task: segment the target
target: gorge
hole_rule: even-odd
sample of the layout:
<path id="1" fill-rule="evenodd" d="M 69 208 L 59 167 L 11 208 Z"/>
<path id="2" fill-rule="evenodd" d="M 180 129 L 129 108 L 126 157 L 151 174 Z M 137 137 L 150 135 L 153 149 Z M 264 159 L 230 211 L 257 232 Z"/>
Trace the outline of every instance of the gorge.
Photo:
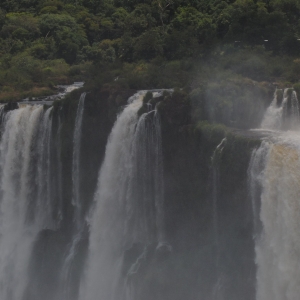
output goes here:
<path id="1" fill-rule="evenodd" d="M 297 300 L 299 293 L 299 200 L 300 164 L 299 105 L 296 91 L 292 89 L 276 90 L 273 98 L 260 121 L 260 129 L 250 130 L 244 128 L 234 129 L 206 121 L 196 122 L 192 120 L 193 107 L 181 90 L 122 90 L 115 94 L 105 90 L 85 91 L 81 89 L 73 92 L 64 99 L 48 104 L 1 105 L 0 183 L 0 298 L 4 300 L 169 300 L 195 299 L 220 300 L 271 300 Z"/>

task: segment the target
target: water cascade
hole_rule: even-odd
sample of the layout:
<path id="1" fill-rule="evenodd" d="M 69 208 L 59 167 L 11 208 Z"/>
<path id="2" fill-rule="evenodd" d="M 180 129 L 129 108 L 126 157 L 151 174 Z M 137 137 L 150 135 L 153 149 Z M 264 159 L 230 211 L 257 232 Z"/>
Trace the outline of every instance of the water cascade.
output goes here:
<path id="1" fill-rule="evenodd" d="M 253 150 L 248 172 L 249 191 L 252 204 L 255 246 L 257 270 L 256 295 L 256 300 L 266 300 L 270 299 L 281 300 L 295 300 L 299 298 L 300 275 L 298 262 L 299 262 L 300 245 L 298 233 L 300 227 L 299 216 L 300 203 L 299 198 L 300 190 L 299 186 L 300 178 L 300 140 L 299 127 L 300 123 L 299 112 L 299 103 L 296 92 L 291 89 L 284 89 L 282 103 L 279 103 L 278 95 L 281 91 L 276 89 L 273 101 L 266 113 L 261 127 L 264 129 L 281 130 L 273 133 L 270 137 L 263 140 L 259 148 Z"/>
<path id="2" fill-rule="evenodd" d="M 176 300 L 201 298 L 217 300 L 231 299 L 264 300 L 299 300 L 300 274 L 298 260 L 300 249 L 298 234 L 300 226 L 300 154 L 299 105 L 296 93 L 293 89 L 277 90 L 262 123 L 264 139 L 257 148 L 258 138 L 231 131 L 225 139 L 221 131 L 195 131 L 190 125 L 181 127 L 177 124 L 179 110 L 172 111 L 173 99 L 161 90 L 139 91 L 130 98 L 113 125 L 110 117 L 104 121 L 107 103 L 92 100 L 83 93 L 75 104 L 69 101 L 49 107 L 38 104 L 23 103 L 19 105 L 0 106 L 1 137 L 0 144 L 0 300 L 133 300 L 172 299 Z M 102 128 L 90 129 L 93 124 L 101 124 Z M 97 164 L 98 150 L 102 151 Z"/>
<path id="3" fill-rule="evenodd" d="M 5 115 L 4 108 L 5 110 L 5 104 L 1 104 L 3 105 L 0 105 L 0 122 L 1 126 L 3 123 L 3 119 Z"/>
<path id="4" fill-rule="evenodd" d="M 84 108 L 84 104 L 86 93 L 82 93 L 79 100 L 78 104 L 73 137 L 73 146 L 72 169 L 72 204 L 74 208 L 74 214 L 73 223 L 74 223 L 72 236 L 72 241 L 67 252 L 62 269 L 61 281 L 63 297 L 66 300 L 70 299 L 74 299 L 76 294 L 76 290 L 74 286 L 74 279 L 72 276 L 73 270 L 72 268 L 84 230 L 84 224 L 82 208 L 81 202 L 80 187 L 81 183 L 80 178 L 80 160 L 81 146 L 82 124 Z"/>
<path id="5" fill-rule="evenodd" d="M 259 216 L 260 208 L 260 197 L 262 190 L 261 181 L 266 161 L 266 157 L 268 153 L 268 147 L 269 143 L 264 140 L 259 148 L 253 150 L 250 161 L 248 171 L 248 186 L 249 194 L 251 201 L 252 210 L 253 224 L 253 236 L 256 237 L 260 233 L 261 227 Z"/>
<path id="6" fill-rule="evenodd" d="M 299 104 L 299 100 L 298 100 L 296 91 L 293 91 L 291 97 L 291 111 L 290 116 L 291 114 L 291 121 L 290 119 L 291 124 L 291 128 L 294 129 L 299 129 L 300 127 L 300 117 Z"/>
<path id="7" fill-rule="evenodd" d="M 94 299 L 100 296 L 106 299 L 135 299 L 138 295 L 139 282 L 143 276 L 141 271 L 160 253 L 172 250 L 166 242 L 164 226 L 164 188 L 160 117 L 156 109 L 149 104 L 147 112 L 139 116 L 139 111 L 143 104 L 143 99 L 147 91 L 140 91 L 130 98 L 127 106 L 119 116 L 113 128 L 106 147 L 106 154 L 99 174 L 98 185 L 89 216 L 85 215 L 87 207 L 83 201 L 84 197 L 81 186 L 82 176 L 82 129 L 86 93 L 82 94 L 78 102 L 72 141 L 72 159 L 64 162 L 62 157 L 66 146 L 64 142 L 66 114 L 61 108 L 55 110 L 39 104 L 27 104 L 23 103 L 5 111 L 5 106 L 0 107 L 1 118 L 0 165 L 0 194 L 1 198 L 0 231 L 0 298 L 4 300 L 37 300 L 43 298 L 49 300 L 76 300 L 80 289 L 82 300 Z M 153 98 L 161 96 L 163 91 L 152 91 Z M 86 260 L 86 250 L 89 237 L 89 253 Z M 71 180 L 65 178 L 65 174 L 71 174 Z M 86 273 L 81 269 L 86 261 Z M 90 223 L 90 236 L 86 226 Z"/>
<path id="8" fill-rule="evenodd" d="M 50 165 L 51 149 L 51 127 L 52 121 L 51 114 L 52 108 L 44 110 L 43 106 L 38 105 L 34 106 L 27 106 L 8 112 L 3 119 L 3 131 L 0 146 L 0 179 L 1 201 L 0 244 L 0 298 L 4 300 L 23 300 L 29 283 L 29 263 L 35 241 L 40 231 L 47 229 L 55 229 L 57 225 L 57 219 L 55 215 L 55 204 L 52 200 L 52 177 Z"/>
<path id="9" fill-rule="evenodd" d="M 223 150 L 226 144 L 226 138 L 224 138 L 216 148 L 211 159 L 212 161 L 212 188 L 213 218 L 212 216 L 213 221 L 213 225 L 215 250 L 215 260 L 216 278 L 216 282 L 214 286 L 213 291 L 212 299 L 217 300 L 222 300 L 223 298 L 222 290 L 223 286 L 222 281 L 222 276 L 220 273 L 220 250 L 219 231 L 218 208 L 218 200 L 220 192 L 220 176 L 219 165 Z"/>
<path id="10" fill-rule="evenodd" d="M 297 93 L 292 89 L 286 88 L 283 92 L 282 99 L 278 99 L 282 90 L 276 90 L 274 94 L 273 100 L 267 110 L 262 121 L 261 126 L 262 129 L 274 130 L 278 130 L 287 129 L 295 130 L 299 129 L 300 123 L 299 106 L 299 102 L 297 97 Z"/>
<path id="11" fill-rule="evenodd" d="M 266 300 L 270 299 L 279 300 L 294 300 L 299 299 L 300 285 L 299 257 L 300 249 L 299 231 L 300 225 L 300 203 L 299 199 L 300 189 L 300 134 L 291 132 L 275 136 L 269 140 L 263 142 L 259 148 L 253 152 L 252 160 L 249 168 L 251 176 L 251 194 L 253 199 L 254 213 L 260 211 L 258 219 L 262 226 L 257 226 L 256 245 L 257 281 L 257 300 Z M 257 207 L 256 203 L 260 203 L 260 210 Z"/>
<path id="12" fill-rule="evenodd" d="M 72 171 L 72 183 L 73 181 L 72 190 L 72 203 L 75 209 L 75 222 L 78 229 L 80 226 L 82 216 L 81 213 L 80 188 L 80 156 L 82 127 L 82 123 L 84 107 L 84 102 L 86 94 L 87 93 L 83 93 L 79 100 L 76 117 L 75 124 L 73 139 L 73 148 Z"/>
<path id="13" fill-rule="evenodd" d="M 54 167 L 57 172 L 56 181 L 57 193 L 58 205 L 57 203 L 58 209 L 60 222 L 63 218 L 62 214 L 63 206 L 63 197 L 62 176 L 62 160 L 61 153 L 62 149 L 61 140 L 61 132 L 62 126 L 61 117 L 59 114 L 58 119 L 58 123 L 56 135 L 57 135 L 56 144 L 53 146 L 56 147 L 56 166 Z"/>
<path id="14" fill-rule="evenodd" d="M 58 112 L 55 125 L 53 113 L 55 108 L 32 103 L 24 103 L 0 107 L 1 134 L 0 149 L 0 249 L 0 298 L 4 300 L 47 299 L 70 299 L 68 291 L 70 290 L 69 284 L 73 261 L 78 243 L 79 224 L 83 224 L 83 217 L 80 208 L 80 156 L 82 123 L 85 92 L 80 98 L 74 127 L 72 168 L 73 192 L 71 203 L 74 207 L 73 219 L 74 221 L 73 232 L 70 236 L 64 228 L 68 222 L 66 213 L 70 205 L 64 201 L 63 172 L 67 171 L 62 163 L 62 119 L 61 108 Z M 72 242 L 67 245 L 69 238 Z M 63 235 L 66 240 L 61 239 Z M 57 252 L 56 256 L 53 251 Z"/>
<path id="15" fill-rule="evenodd" d="M 164 235 L 163 190 L 163 177 L 162 156 L 159 115 L 156 110 L 150 111 L 138 118 L 138 112 L 142 105 L 142 100 L 147 91 L 140 91 L 129 99 L 129 104 L 119 116 L 111 132 L 106 149 L 106 155 L 99 174 L 98 187 L 95 196 L 95 207 L 91 221 L 89 255 L 87 269 L 87 275 L 81 293 L 81 300 L 93 300 L 97 298 L 109 300 L 116 299 L 138 299 L 138 283 L 143 277 L 139 270 L 144 268 L 151 253 L 164 250 L 169 247 L 166 243 Z"/>

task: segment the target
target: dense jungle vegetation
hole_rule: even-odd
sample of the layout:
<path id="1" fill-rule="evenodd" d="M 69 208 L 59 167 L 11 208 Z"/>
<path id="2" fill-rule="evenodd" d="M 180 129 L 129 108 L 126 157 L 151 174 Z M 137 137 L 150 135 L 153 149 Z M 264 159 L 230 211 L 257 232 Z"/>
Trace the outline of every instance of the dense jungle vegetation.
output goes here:
<path id="1" fill-rule="evenodd" d="M 22 97 L 52 94 L 56 85 L 81 80 L 85 81 L 87 87 L 106 87 L 110 89 L 137 89 L 161 87 L 179 87 L 188 92 L 191 100 L 195 105 L 194 115 L 203 119 L 213 119 L 229 125 L 240 120 L 232 120 L 230 114 L 244 107 L 256 114 L 253 104 L 261 106 L 267 105 L 262 100 L 274 90 L 274 82 L 280 85 L 299 87 L 300 71 L 300 2 L 295 0 L 116 0 L 1 0 L 0 8 L 0 101 L 16 100 Z M 210 107 L 203 112 L 203 105 L 207 98 L 212 98 Z M 252 118 L 250 113 L 246 118 Z"/>

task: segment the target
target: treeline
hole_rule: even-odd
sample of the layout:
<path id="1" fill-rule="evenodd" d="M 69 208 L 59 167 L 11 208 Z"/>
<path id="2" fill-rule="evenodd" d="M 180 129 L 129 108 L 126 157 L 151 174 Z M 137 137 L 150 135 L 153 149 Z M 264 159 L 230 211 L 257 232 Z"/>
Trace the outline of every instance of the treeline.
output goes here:
<path id="1" fill-rule="evenodd" d="M 24 91 L 47 87 L 72 80 L 84 79 L 102 83 L 118 79 L 134 88 L 159 85 L 183 85 L 188 83 L 196 62 L 220 61 L 225 65 L 224 58 L 240 49 L 249 55 L 249 49 L 271 60 L 275 56 L 285 57 L 288 66 L 294 69 L 293 62 L 300 53 L 300 2 L 296 0 L 225 0 L 99 0 L 75 0 L 71 1 L 43 0 L 2 0 L 0 4 L 0 93 L 7 97 L 17 90 Z M 263 76 L 260 71 L 250 75 L 256 80 L 262 80 L 269 76 L 281 77 L 286 71 L 285 67 L 278 66 L 276 70 L 267 70 Z M 98 74 L 100 68 L 105 74 Z M 290 81 L 298 81 L 296 77 Z"/>

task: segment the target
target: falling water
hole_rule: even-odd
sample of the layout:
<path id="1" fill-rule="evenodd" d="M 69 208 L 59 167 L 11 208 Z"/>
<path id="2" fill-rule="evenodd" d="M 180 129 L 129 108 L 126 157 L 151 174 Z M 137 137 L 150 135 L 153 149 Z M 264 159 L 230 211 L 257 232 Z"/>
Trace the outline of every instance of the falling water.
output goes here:
<path id="1" fill-rule="evenodd" d="M 1 104 L 3 105 L 0 105 L 0 125 L 2 129 L 2 126 L 5 114 L 5 104 Z"/>
<path id="2" fill-rule="evenodd" d="M 262 190 L 261 184 L 262 180 L 263 172 L 265 168 L 266 158 L 268 154 L 269 146 L 269 142 L 264 140 L 259 148 L 253 150 L 248 170 L 248 188 L 250 193 L 250 197 L 252 206 L 253 222 L 253 226 L 254 238 L 260 231 L 260 222 L 259 218 L 260 204 L 260 197 Z"/>
<path id="3" fill-rule="evenodd" d="M 37 143 L 37 150 L 40 155 L 37 155 L 37 185 L 38 189 L 37 198 L 38 203 L 37 204 L 38 208 L 41 210 L 39 215 L 42 215 L 45 220 L 45 228 L 55 229 L 57 225 L 53 217 L 52 213 L 54 209 L 52 199 L 53 185 L 51 173 L 51 146 L 52 122 L 52 118 L 50 118 L 50 114 L 54 107 L 50 107 L 45 113 L 42 120 L 42 123 L 39 128 L 39 137 Z"/>
<path id="4" fill-rule="evenodd" d="M 282 125 L 282 121 L 283 109 L 284 102 L 283 100 L 281 105 L 278 105 L 278 91 L 277 88 L 274 94 L 273 100 L 267 110 L 264 116 L 261 126 L 261 128 L 266 129 L 276 129 L 274 130 L 280 129 Z M 285 93 L 286 95 L 286 91 L 285 89 Z"/>
<path id="5" fill-rule="evenodd" d="M 32 249 L 37 236 L 41 230 L 55 227 L 55 219 L 53 218 L 51 196 L 50 153 L 51 126 L 52 122 L 51 114 L 52 108 L 46 110 L 40 105 L 26 106 L 6 113 L 4 120 L 4 127 L 0 147 L 0 180 L 1 202 L 0 207 L 1 211 L 0 234 L 0 298 L 4 300 L 23 300 L 29 280 L 28 275 L 28 270 Z"/>
<path id="6" fill-rule="evenodd" d="M 300 202 L 299 198 L 300 192 L 300 134 L 290 132 L 278 136 L 262 143 L 261 147 L 254 152 L 250 169 L 251 174 L 257 174 L 256 183 L 252 185 L 253 190 L 252 195 L 258 194 L 255 186 L 260 185 L 261 191 L 259 198 L 261 207 L 259 217 L 262 227 L 256 240 L 257 286 L 257 300 L 295 300 L 299 299 L 300 289 L 300 241 L 299 237 L 300 223 Z"/>
<path id="7" fill-rule="evenodd" d="M 219 179 L 220 181 L 219 174 L 219 165 L 222 153 L 224 149 L 227 140 L 225 137 L 217 146 L 215 150 L 211 159 L 212 161 L 212 175 L 213 187 L 212 191 L 213 205 L 213 220 L 214 226 L 213 224 L 214 230 L 214 235 L 215 243 L 218 247 L 219 242 L 218 225 L 218 216 L 217 207 L 218 203 L 219 187 Z"/>
<path id="8" fill-rule="evenodd" d="M 295 130 L 300 128 L 300 117 L 299 106 L 299 102 L 298 100 L 296 91 L 293 91 L 291 97 L 291 111 L 290 115 L 291 121 L 291 128 Z"/>
<path id="9" fill-rule="evenodd" d="M 300 140 L 299 129 L 300 125 L 299 104 L 296 92 L 290 89 L 284 89 L 282 104 L 278 105 L 277 92 L 276 90 L 273 101 L 267 111 L 261 126 L 264 129 L 270 129 L 281 130 L 281 132 L 274 133 L 267 139 L 262 142 L 260 147 L 253 151 L 248 171 L 248 179 L 250 196 L 252 203 L 256 259 L 257 267 L 257 283 L 256 300 L 294 300 L 299 299 L 300 285 L 299 257 L 300 253 L 300 242 L 298 235 L 300 228 L 300 203 L 299 198 L 300 190 L 299 186 L 300 178 Z M 283 130 L 294 130 L 285 132 Z"/>
<path id="10" fill-rule="evenodd" d="M 219 232 L 218 207 L 218 201 L 220 190 L 220 176 L 219 165 L 223 150 L 226 144 L 227 139 L 225 137 L 216 148 L 211 159 L 212 161 L 212 189 L 213 211 L 213 220 L 214 240 L 216 251 L 215 259 L 216 277 L 216 282 L 213 288 L 213 293 L 212 298 L 215 300 L 219 300 L 223 299 L 223 295 L 222 291 L 223 285 L 222 280 L 222 276 L 219 271 L 220 255 Z"/>
<path id="11" fill-rule="evenodd" d="M 132 209 L 136 208 L 141 205 L 143 206 L 140 211 L 134 212 L 137 214 L 142 214 L 142 219 L 139 219 L 141 225 L 135 225 L 144 227 L 143 231 L 147 234 L 148 240 L 150 236 L 152 241 L 157 240 L 158 243 L 163 243 L 164 239 L 163 218 L 164 220 L 163 205 L 164 190 L 163 185 L 163 168 L 160 125 L 160 119 L 156 109 L 142 115 L 139 120 L 134 137 L 132 152 L 133 150 L 132 161 L 134 168 L 132 176 L 132 184 L 130 187 L 129 193 L 134 197 L 137 202 L 133 204 Z M 140 229 L 135 228 L 135 230 L 141 234 Z M 136 237 L 136 239 L 140 239 L 140 237 Z"/>
<path id="12" fill-rule="evenodd" d="M 299 129 L 300 123 L 300 119 L 299 104 L 296 91 L 292 90 L 293 89 L 285 88 L 283 94 L 283 98 L 281 103 L 279 106 L 278 92 L 282 90 L 276 90 L 274 94 L 273 100 L 266 112 L 262 121 L 261 126 L 262 129 L 279 130 L 286 129 L 293 129 L 291 130 Z"/>
<path id="13" fill-rule="evenodd" d="M 61 134 L 62 126 L 61 117 L 59 113 L 58 120 L 57 136 L 56 143 L 56 163 L 57 161 L 56 167 L 57 172 L 56 183 L 57 189 L 58 209 L 58 213 L 59 221 L 62 221 L 63 217 L 62 210 L 63 212 L 63 196 L 62 177 L 62 164 L 61 153 L 62 149 L 61 140 Z"/>
<path id="14" fill-rule="evenodd" d="M 98 188 L 95 197 L 96 206 L 91 222 L 88 268 L 85 286 L 81 292 L 81 299 L 85 300 L 104 299 L 108 300 L 117 299 L 135 299 L 136 292 L 134 282 L 139 279 L 139 269 L 146 259 L 151 245 L 157 246 L 157 251 L 166 245 L 164 238 L 163 219 L 163 180 L 162 157 L 159 117 L 157 111 L 151 111 L 142 115 L 139 119 L 137 114 L 142 105 L 142 100 L 147 91 L 140 91 L 129 99 L 129 104 L 119 116 L 111 132 L 107 146 L 105 158 L 99 174 Z"/>
<path id="15" fill-rule="evenodd" d="M 75 222 L 77 227 L 80 228 L 81 216 L 81 212 L 80 189 L 80 157 L 81 143 L 82 123 L 84 108 L 84 104 L 86 93 L 83 93 L 79 100 L 76 117 L 75 124 L 73 139 L 73 149 L 72 172 L 72 203 L 75 209 Z"/>
<path id="16" fill-rule="evenodd" d="M 60 280 L 64 300 L 73 299 L 74 295 L 75 289 L 73 285 L 72 268 L 82 236 L 83 232 L 83 218 L 81 206 L 80 185 L 80 161 L 81 145 L 82 123 L 84 108 L 84 104 L 86 93 L 83 93 L 79 99 L 75 123 L 73 138 L 73 147 L 72 170 L 72 204 L 74 208 L 74 224 L 72 241 L 66 255 L 62 269 L 61 280 Z"/>

